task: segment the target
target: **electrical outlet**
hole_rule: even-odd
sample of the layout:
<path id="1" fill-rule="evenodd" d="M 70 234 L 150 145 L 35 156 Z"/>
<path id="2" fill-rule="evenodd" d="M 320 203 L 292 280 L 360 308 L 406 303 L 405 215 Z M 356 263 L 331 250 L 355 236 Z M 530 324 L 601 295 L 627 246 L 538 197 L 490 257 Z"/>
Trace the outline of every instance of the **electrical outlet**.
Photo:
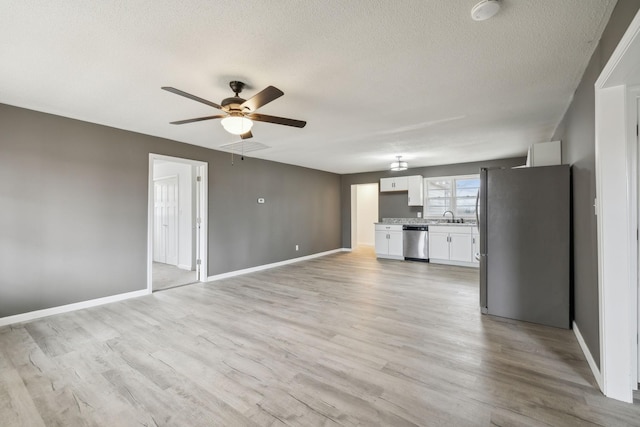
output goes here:
<path id="1" fill-rule="evenodd" d="M 298 251 L 299 249 L 299 245 L 295 245 L 295 250 Z"/>
<path id="2" fill-rule="evenodd" d="M 417 212 L 417 218 L 421 218 L 422 217 L 422 213 L 421 212 Z"/>

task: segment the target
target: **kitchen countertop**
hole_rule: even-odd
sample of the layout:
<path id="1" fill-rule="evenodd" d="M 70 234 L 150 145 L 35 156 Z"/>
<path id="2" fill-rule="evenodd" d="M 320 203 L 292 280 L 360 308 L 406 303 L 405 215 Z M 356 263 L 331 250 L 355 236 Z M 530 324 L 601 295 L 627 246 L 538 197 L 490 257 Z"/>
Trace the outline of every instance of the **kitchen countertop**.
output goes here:
<path id="1" fill-rule="evenodd" d="M 380 222 L 373 223 L 376 225 L 429 225 L 448 226 L 452 226 L 473 227 L 477 226 L 476 222 L 470 219 L 469 222 L 459 223 L 449 223 L 444 221 L 438 220 L 427 220 L 420 218 L 382 218 L 384 219 Z"/>

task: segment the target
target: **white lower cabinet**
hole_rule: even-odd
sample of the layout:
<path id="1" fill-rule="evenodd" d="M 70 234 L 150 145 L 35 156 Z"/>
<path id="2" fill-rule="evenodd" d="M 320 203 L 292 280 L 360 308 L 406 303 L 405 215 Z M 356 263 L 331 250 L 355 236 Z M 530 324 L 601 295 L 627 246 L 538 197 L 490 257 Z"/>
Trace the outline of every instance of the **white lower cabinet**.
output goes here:
<path id="1" fill-rule="evenodd" d="M 376 256 L 380 258 L 404 259 L 403 252 L 403 238 L 402 225 L 388 224 L 375 224 L 375 248 Z"/>
<path id="2" fill-rule="evenodd" d="M 457 232 L 455 233 L 450 233 L 450 261 L 471 262 L 472 260 L 472 235 L 469 233 L 464 234 L 464 233 Z"/>
<path id="3" fill-rule="evenodd" d="M 429 262 L 436 263 L 469 266 L 478 266 L 474 261 L 474 240 L 471 226 L 429 226 Z"/>
<path id="4" fill-rule="evenodd" d="M 429 256 L 430 260 L 437 259 L 449 259 L 449 234 L 446 232 L 442 232 L 432 231 L 433 227 L 429 227 Z"/>

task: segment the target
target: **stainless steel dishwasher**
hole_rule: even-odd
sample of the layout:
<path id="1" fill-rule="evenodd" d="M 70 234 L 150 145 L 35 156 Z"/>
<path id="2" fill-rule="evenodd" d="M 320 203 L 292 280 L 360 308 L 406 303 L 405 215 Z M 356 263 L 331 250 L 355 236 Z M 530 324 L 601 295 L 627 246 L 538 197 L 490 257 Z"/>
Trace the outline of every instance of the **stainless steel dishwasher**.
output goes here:
<path id="1" fill-rule="evenodd" d="M 428 262 L 429 257 L 428 242 L 428 225 L 403 225 L 403 255 L 406 260 L 415 260 Z"/>

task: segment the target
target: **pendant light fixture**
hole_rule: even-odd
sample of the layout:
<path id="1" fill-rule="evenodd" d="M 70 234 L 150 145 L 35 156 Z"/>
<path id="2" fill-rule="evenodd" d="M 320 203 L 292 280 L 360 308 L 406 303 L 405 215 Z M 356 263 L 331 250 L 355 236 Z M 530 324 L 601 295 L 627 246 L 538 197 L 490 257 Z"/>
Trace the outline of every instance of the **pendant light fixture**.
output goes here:
<path id="1" fill-rule="evenodd" d="M 403 171 L 408 169 L 408 163 L 400 160 L 402 156 L 395 156 L 397 157 L 397 161 L 391 163 L 390 168 L 391 171 Z"/>

